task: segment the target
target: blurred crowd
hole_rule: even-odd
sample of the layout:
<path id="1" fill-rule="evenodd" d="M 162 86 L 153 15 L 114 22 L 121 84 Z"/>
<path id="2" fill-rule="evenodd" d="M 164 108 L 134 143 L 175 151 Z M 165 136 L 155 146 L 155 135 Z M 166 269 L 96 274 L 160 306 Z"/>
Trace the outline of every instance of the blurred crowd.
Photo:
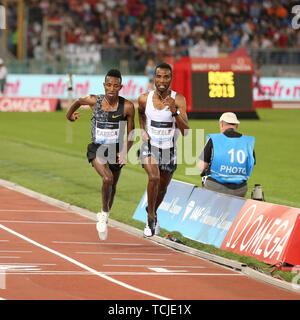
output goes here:
<path id="1" fill-rule="evenodd" d="M 211 56 L 218 55 L 220 48 L 233 50 L 244 46 L 255 49 L 282 48 L 292 47 L 300 48 L 300 33 L 293 29 L 290 24 L 290 9 L 291 1 L 287 0 L 222 0 L 218 1 L 200 0 L 191 0 L 187 1 L 179 0 L 71 0 L 24 0 L 29 8 L 28 40 L 27 51 L 28 57 L 39 58 L 42 53 L 41 46 L 42 25 L 45 17 L 50 21 L 61 21 L 65 29 L 65 41 L 71 51 L 77 47 L 81 48 L 94 46 L 96 52 L 97 46 L 108 47 L 127 46 L 132 47 L 135 61 L 146 55 L 162 59 L 167 56 Z M 61 42 L 60 28 L 51 27 L 47 44 L 47 54 L 55 60 Z"/>

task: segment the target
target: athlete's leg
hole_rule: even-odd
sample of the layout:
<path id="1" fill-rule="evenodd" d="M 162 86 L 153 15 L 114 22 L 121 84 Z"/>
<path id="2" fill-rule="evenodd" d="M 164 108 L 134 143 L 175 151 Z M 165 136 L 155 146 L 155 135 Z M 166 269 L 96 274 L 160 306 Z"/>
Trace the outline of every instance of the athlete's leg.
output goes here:
<path id="1" fill-rule="evenodd" d="M 173 173 L 171 174 L 167 172 L 163 171 L 160 171 L 160 176 L 159 187 L 155 205 L 155 213 L 163 200 L 165 195 L 167 191 L 167 188 L 172 178 L 173 174 Z"/>
<path id="2" fill-rule="evenodd" d="M 156 200 L 158 195 L 160 176 L 158 164 L 154 158 L 150 156 L 143 159 L 143 164 L 148 176 L 147 194 L 148 198 L 148 217 L 155 221 L 155 208 Z"/>
<path id="3" fill-rule="evenodd" d="M 114 180 L 114 176 L 107 163 L 102 163 L 96 158 L 92 160 L 92 163 L 97 172 L 102 178 L 103 183 L 102 184 L 102 210 L 106 212 L 109 212 L 110 208 L 111 198 Z"/>
<path id="4" fill-rule="evenodd" d="M 121 170 L 114 170 L 113 172 L 112 170 L 113 178 L 113 182 L 112 186 L 110 199 L 109 204 L 109 211 L 112 207 L 112 203 L 113 205 L 114 198 L 116 191 L 116 187 L 120 176 Z"/>

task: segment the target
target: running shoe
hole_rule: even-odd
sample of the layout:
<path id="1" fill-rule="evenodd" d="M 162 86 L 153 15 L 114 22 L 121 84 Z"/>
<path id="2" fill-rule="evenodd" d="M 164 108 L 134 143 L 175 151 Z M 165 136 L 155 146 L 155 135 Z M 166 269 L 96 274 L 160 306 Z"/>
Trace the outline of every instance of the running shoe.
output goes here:
<path id="1" fill-rule="evenodd" d="M 100 240 L 106 240 L 108 235 L 108 228 L 107 226 L 108 222 L 108 218 L 109 214 L 104 212 L 99 212 L 97 215 L 98 223 L 97 221 L 96 228 L 97 229 L 99 236 Z"/>
<path id="2" fill-rule="evenodd" d="M 157 214 L 156 216 L 155 223 L 155 230 L 154 234 L 157 235 L 160 233 L 160 226 L 159 222 L 157 218 Z"/>
<path id="3" fill-rule="evenodd" d="M 155 233 L 155 220 L 151 219 L 148 219 L 147 223 L 144 229 L 144 234 L 146 237 L 150 237 L 154 235 Z"/>
<path id="4" fill-rule="evenodd" d="M 154 233 L 152 232 L 150 227 L 149 226 L 149 218 L 148 221 L 144 229 L 144 235 L 148 237 L 150 236 L 157 235 L 160 233 L 160 226 L 159 222 L 157 218 L 157 214 L 155 212 L 155 219 L 154 223 L 155 223 L 154 229 Z M 147 212 L 148 214 L 148 206 L 145 208 Z M 151 220 L 153 224 L 153 220 L 151 218 Z"/>

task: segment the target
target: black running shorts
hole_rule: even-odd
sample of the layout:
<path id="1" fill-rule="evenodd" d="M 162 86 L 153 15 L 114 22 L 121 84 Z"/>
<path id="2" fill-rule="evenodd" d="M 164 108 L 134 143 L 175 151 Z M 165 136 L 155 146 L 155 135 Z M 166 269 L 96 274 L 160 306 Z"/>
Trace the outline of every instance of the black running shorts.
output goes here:
<path id="1" fill-rule="evenodd" d="M 170 174 L 173 174 L 177 168 L 177 160 L 176 149 L 175 147 L 168 149 L 163 149 L 153 146 L 149 143 L 143 143 L 140 150 L 139 151 L 139 159 L 141 160 L 143 168 L 143 159 L 151 156 L 152 157 L 157 161 L 159 168 L 160 171 L 162 171 L 166 172 Z"/>
<path id="2" fill-rule="evenodd" d="M 117 163 L 117 154 L 119 151 L 119 144 L 111 144 L 107 145 L 101 144 L 92 143 L 88 145 L 87 150 L 87 157 L 90 164 L 96 157 L 106 160 L 108 164 L 110 169 L 113 171 L 121 170 L 122 167 Z"/>

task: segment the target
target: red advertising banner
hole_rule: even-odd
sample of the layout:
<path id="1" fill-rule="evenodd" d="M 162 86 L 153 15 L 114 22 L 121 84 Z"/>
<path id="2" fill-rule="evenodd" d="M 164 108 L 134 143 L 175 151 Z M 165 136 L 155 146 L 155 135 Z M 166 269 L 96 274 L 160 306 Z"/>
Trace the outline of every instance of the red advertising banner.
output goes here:
<path id="1" fill-rule="evenodd" d="M 44 98 L 29 98 L 31 97 L 21 98 L 1 97 L 0 100 L 0 112 L 20 111 L 25 112 L 50 112 L 55 111 L 58 103 L 58 99 Z"/>
<path id="2" fill-rule="evenodd" d="M 300 254 L 293 242 L 298 238 L 297 242 L 299 247 L 299 232 L 296 236 L 296 221 L 299 230 L 299 222 L 298 217 L 300 213 L 300 209 L 269 203 L 251 200 L 247 200 L 228 232 L 222 243 L 221 248 L 228 251 L 232 251 L 244 255 L 251 256 L 270 264 L 274 264 L 281 262 L 293 261 L 293 264 L 300 264 Z M 289 259 L 289 250 L 293 256 L 292 260 Z"/>
<path id="3" fill-rule="evenodd" d="M 204 72 L 213 71 L 222 71 L 245 72 L 252 72 L 252 62 L 251 58 L 244 56 L 246 57 L 241 57 L 219 58 L 191 58 L 191 67 L 192 71 Z"/>

